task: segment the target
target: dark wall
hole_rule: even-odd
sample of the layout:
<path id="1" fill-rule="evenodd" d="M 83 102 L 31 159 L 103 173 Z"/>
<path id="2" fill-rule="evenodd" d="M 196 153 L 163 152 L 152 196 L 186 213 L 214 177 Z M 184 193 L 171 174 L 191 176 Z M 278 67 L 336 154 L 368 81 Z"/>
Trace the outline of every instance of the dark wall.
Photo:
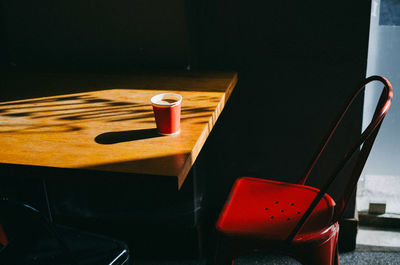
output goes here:
<path id="1" fill-rule="evenodd" d="M 110 69 L 151 68 L 185 68 L 189 63 L 192 69 L 218 69 L 239 71 L 239 83 L 199 158 L 200 171 L 207 175 L 208 203 L 216 209 L 220 207 L 235 178 L 242 176 L 266 177 L 280 180 L 295 181 L 300 177 L 315 150 L 343 102 L 365 75 L 367 54 L 370 2 L 359 0 L 346 2 L 330 1 L 299 1 L 291 0 L 269 1 L 209 0 L 195 1 L 191 0 L 81 1 L 38 1 L 6 0 L 1 3 L 2 25 L 1 32 L 3 40 L 1 62 L 11 68 L 106 68 Z M 359 101 L 333 145 L 329 156 L 323 157 L 321 165 L 311 177 L 311 184 L 320 185 L 333 161 L 340 158 L 344 149 L 360 131 L 363 102 Z M 341 181 L 334 194 L 342 190 Z"/>
<path id="2" fill-rule="evenodd" d="M 191 26 L 197 33 L 192 35 L 196 47 L 198 66 L 203 67 L 230 68 L 238 70 L 273 67 L 295 60 L 303 60 L 320 62 L 330 65 L 334 64 L 339 65 L 352 60 L 365 60 L 365 51 L 368 38 L 369 16 L 369 4 L 359 0 L 342 5 L 334 1 L 295 1 L 291 0 L 273 1 L 254 1 L 224 0 L 218 1 L 206 0 L 199 3 L 192 3 L 190 10 L 192 11 L 189 22 Z"/>
<path id="3" fill-rule="evenodd" d="M 187 63 L 188 51 L 187 32 L 184 9 L 184 0 L 163 1 L 155 0 L 142 0 L 130 1 L 126 0 L 108 1 L 51 1 L 41 0 L 37 1 L 7 0 L 2 2 L 4 21 L 2 36 L 6 38 L 8 51 L 8 64 L 18 67 L 65 68 L 116 68 L 139 67 L 185 67 Z"/>
<path id="4" fill-rule="evenodd" d="M 191 41 L 196 57 L 192 58 L 193 66 L 202 69 L 232 69 L 239 72 L 239 83 L 206 146 L 208 158 L 199 157 L 209 161 L 207 172 L 211 196 L 210 203 L 218 207 L 225 198 L 233 180 L 240 176 L 266 177 L 279 180 L 296 181 L 303 173 L 313 154 L 345 100 L 352 92 L 356 85 L 365 77 L 367 57 L 370 3 L 359 0 L 342 4 L 336 1 L 294 1 L 290 0 L 276 1 L 210 1 L 192 4 L 189 23 L 192 30 Z M 362 114 L 362 98 L 355 105 L 343 127 L 310 178 L 310 185 L 320 185 L 334 165 L 343 156 L 345 149 L 360 133 Z M 337 197 L 343 189 L 344 181 L 340 179 L 331 193 Z M 353 216 L 354 202 L 346 216 Z"/>

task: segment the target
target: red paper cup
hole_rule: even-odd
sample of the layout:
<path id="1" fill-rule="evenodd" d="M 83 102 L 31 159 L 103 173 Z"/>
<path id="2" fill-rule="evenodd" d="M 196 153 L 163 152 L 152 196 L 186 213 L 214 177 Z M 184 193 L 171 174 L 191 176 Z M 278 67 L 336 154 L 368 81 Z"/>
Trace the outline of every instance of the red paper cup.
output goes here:
<path id="1" fill-rule="evenodd" d="M 156 95 L 151 98 L 151 102 L 153 107 L 154 114 L 157 127 L 159 133 L 165 135 L 172 135 L 180 133 L 180 122 L 181 106 L 182 98 L 179 94 L 169 93 L 164 93 Z"/>

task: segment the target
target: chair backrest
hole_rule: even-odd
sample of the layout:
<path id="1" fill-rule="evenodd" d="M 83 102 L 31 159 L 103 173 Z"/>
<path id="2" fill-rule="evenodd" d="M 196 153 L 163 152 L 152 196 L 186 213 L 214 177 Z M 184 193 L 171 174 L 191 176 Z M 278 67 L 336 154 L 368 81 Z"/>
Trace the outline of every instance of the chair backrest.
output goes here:
<path id="1" fill-rule="evenodd" d="M 344 157 L 324 184 L 317 195 L 308 208 L 289 236 L 286 241 L 290 243 L 299 231 L 319 202 L 324 196 L 330 186 L 355 153 L 359 150 L 358 156 L 351 174 L 350 178 L 347 183 L 341 198 L 338 200 L 332 220 L 332 223 L 336 222 L 341 217 L 346 206 L 351 196 L 355 189 L 363 168 L 368 157 L 373 144 L 384 118 L 391 104 L 393 96 L 393 90 L 391 84 L 386 78 L 379 76 L 371 76 L 364 80 L 347 101 L 339 115 L 336 121 L 332 126 L 329 132 L 322 142 L 319 149 L 315 154 L 303 176 L 299 179 L 298 184 L 304 184 L 321 156 L 330 140 L 352 104 L 357 97 L 364 90 L 366 85 L 373 81 L 378 81 L 382 83 L 384 87 L 374 113 L 372 120 L 365 130 L 361 134 L 359 138 L 347 152 Z"/>

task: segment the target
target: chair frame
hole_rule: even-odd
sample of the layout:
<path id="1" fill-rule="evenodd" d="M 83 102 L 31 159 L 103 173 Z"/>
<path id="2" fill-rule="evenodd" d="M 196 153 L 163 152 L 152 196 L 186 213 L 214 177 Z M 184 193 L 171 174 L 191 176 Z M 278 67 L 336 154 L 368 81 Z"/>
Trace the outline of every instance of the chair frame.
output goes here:
<path id="1" fill-rule="evenodd" d="M 381 82 L 384 86 L 377 105 L 372 119 L 368 126 L 361 134 L 357 142 L 348 150 L 343 159 L 336 167 L 306 211 L 296 226 L 286 240 L 288 243 L 292 241 L 320 201 L 327 192 L 330 186 L 342 170 L 345 167 L 356 152 L 361 147 L 357 160 L 342 196 L 339 200 L 335 208 L 334 216 L 331 222 L 333 224 L 341 218 L 346 207 L 356 187 L 357 183 L 365 164 L 371 150 L 377 134 L 391 104 L 393 97 L 393 90 L 389 81 L 385 77 L 375 75 L 369 77 L 362 82 L 350 98 L 346 102 L 341 111 L 339 116 L 320 145 L 303 176 L 298 180 L 297 184 L 304 185 L 315 166 L 338 127 L 355 100 L 361 92 L 365 90 L 366 85 L 371 82 L 376 81 Z"/>
<path id="2" fill-rule="evenodd" d="M 330 236 L 323 244 L 317 243 L 321 253 L 317 255 L 328 255 L 319 261 L 314 260 L 309 264 L 318 264 L 322 262 L 339 265 L 338 247 L 337 244 L 339 229 L 338 221 L 342 216 L 345 209 L 356 187 L 357 183 L 370 152 L 378 132 L 390 106 L 393 98 L 393 90 L 389 81 L 385 77 L 373 75 L 367 78 L 359 85 L 345 103 L 338 116 L 325 137 L 323 139 L 317 151 L 313 156 L 310 163 L 304 173 L 297 182 L 297 185 L 304 186 L 308 178 L 346 114 L 356 99 L 370 82 L 377 81 L 384 85 L 373 116 L 369 124 L 356 141 L 347 151 L 340 163 L 338 163 L 325 182 L 321 189 L 317 190 L 316 195 L 305 209 L 304 213 L 300 219 L 288 232 L 288 236 L 284 236 L 281 241 L 273 241 L 275 246 L 270 250 L 280 251 L 288 254 L 292 253 L 292 256 L 306 262 L 305 256 L 314 253 L 315 248 L 308 245 L 314 241 L 303 242 L 296 237 L 299 233 L 322 199 L 327 196 L 327 192 L 330 186 L 356 153 L 357 155 L 355 163 L 345 187 L 343 194 L 339 198 L 338 203 L 333 202 L 333 212 L 332 216 L 321 233 Z M 259 247 L 269 249 L 268 239 L 263 243 L 264 239 L 253 239 L 240 236 L 235 238 L 235 233 L 231 234 L 225 234 L 218 225 L 218 220 L 216 228 L 220 233 L 217 239 L 217 249 L 213 261 L 209 260 L 209 264 L 233 264 L 232 258 L 238 256 L 241 252 L 245 253 L 252 249 L 259 249 Z M 226 203 L 228 205 L 235 188 L 233 187 Z M 265 247 L 259 246 L 255 246 L 259 243 Z M 243 241 L 246 246 L 238 242 Z M 292 247 L 297 250 L 291 251 Z M 236 243 L 230 242 L 233 239 Z M 221 211 L 220 219 L 223 213 Z"/>

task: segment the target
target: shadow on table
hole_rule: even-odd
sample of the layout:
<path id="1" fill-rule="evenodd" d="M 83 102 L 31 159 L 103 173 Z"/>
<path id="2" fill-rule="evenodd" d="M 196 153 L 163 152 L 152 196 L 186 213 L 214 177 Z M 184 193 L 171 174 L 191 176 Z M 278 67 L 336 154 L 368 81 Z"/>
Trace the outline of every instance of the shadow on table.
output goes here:
<path id="1" fill-rule="evenodd" d="M 153 111 L 150 104 L 132 100 L 128 101 L 123 101 L 116 99 L 109 95 L 110 91 L 102 90 L 104 91 L 95 91 L 72 95 L 61 95 L 53 97 L 43 98 L 37 98 L 5 102 L 0 102 L 0 117 L 3 121 L 0 125 L 0 133 L 30 134 L 39 133 L 60 133 L 84 130 L 86 122 L 101 122 L 114 123 L 132 121 L 145 124 L 150 127 L 155 124 Z M 120 132 L 116 134 L 105 135 L 99 138 L 96 142 L 102 144 L 109 144 L 155 137 L 159 135 L 152 129 L 148 129 L 141 131 L 132 131 Z M 209 121 L 204 118 L 210 118 L 214 110 L 214 106 L 183 106 L 181 120 L 189 120 L 193 123 L 202 123 L 206 124 Z M 193 100 L 213 101 L 217 102 L 218 98 L 214 97 L 198 96 L 193 98 Z"/>
<path id="2" fill-rule="evenodd" d="M 124 142 L 139 140 L 163 136 L 158 133 L 156 128 L 149 128 L 151 129 L 131 130 L 127 131 L 111 132 L 107 132 L 99 135 L 95 138 L 95 142 L 99 144 L 103 144 L 105 145 L 110 144 L 114 144 Z"/>

